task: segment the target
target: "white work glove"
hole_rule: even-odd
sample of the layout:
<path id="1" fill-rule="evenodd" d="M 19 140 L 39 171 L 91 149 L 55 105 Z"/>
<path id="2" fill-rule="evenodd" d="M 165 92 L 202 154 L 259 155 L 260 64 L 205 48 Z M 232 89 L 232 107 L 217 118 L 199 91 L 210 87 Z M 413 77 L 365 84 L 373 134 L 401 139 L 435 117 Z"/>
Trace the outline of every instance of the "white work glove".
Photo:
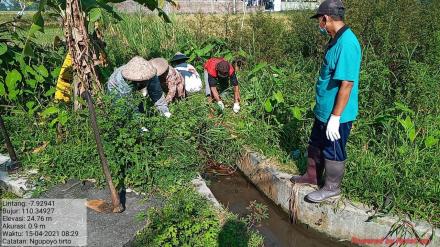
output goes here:
<path id="1" fill-rule="evenodd" d="M 143 96 L 146 97 L 148 93 L 147 88 L 146 86 L 144 89 L 143 87 L 140 91 Z"/>
<path id="2" fill-rule="evenodd" d="M 170 118 L 171 117 L 171 113 L 169 112 L 165 112 L 164 115 L 166 118 Z"/>
<path id="3" fill-rule="evenodd" d="M 240 106 L 238 102 L 237 102 L 235 103 L 234 103 L 233 107 L 233 111 L 236 113 L 238 113 L 240 109 Z"/>
<path id="4" fill-rule="evenodd" d="M 335 141 L 340 139 L 339 129 L 340 123 L 340 116 L 337 116 L 332 114 L 328 122 L 327 127 L 326 133 L 327 139 L 332 140 L 330 141 Z"/>
<path id="5" fill-rule="evenodd" d="M 221 110 L 223 111 L 225 107 L 222 101 L 218 101 L 217 103 Z"/>

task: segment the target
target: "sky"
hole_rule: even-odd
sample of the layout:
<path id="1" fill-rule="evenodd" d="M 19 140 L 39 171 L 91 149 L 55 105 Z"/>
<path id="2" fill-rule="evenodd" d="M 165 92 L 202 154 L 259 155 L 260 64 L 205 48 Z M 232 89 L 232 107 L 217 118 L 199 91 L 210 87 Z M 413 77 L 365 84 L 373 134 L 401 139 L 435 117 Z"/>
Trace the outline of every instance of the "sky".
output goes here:
<path id="1" fill-rule="evenodd" d="M 10 6 L 13 4 L 10 2 L 13 2 L 13 0 L 0 0 L 0 2 L 5 4 L 6 6 Z"/>

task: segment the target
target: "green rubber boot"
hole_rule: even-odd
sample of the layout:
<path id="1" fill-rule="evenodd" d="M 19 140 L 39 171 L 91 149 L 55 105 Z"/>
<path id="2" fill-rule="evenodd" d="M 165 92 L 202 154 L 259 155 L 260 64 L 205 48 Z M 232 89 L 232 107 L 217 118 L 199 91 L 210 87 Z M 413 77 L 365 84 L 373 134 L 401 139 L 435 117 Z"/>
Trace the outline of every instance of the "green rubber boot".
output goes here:
<path id="1" fill-rule="evenodd" d="M 345 161 L 337 161 L 325 160 L 325 183 L 323 187 L 317 191 L 309 193 L 306 197 L 306 199 L 312 202 L 318 203 L 323 201 L 329 198 L 334 197 L 340 195 L 341 191 L 340 187 L 344 173 L 345 165 Z"/>
<path id="2" fill-rule="evenodd" d="M 321 182 L 320 181 L 321 179 L 324 166 L 322 161 L 322 153 L 320 149 L 310 145 L 308 147 L 308 160 L 307 169 L 305 174 L 301 176 L 293 176 L 290 180 L 292 183 L 303 184 L 303 183 L 316 185 Z"/>

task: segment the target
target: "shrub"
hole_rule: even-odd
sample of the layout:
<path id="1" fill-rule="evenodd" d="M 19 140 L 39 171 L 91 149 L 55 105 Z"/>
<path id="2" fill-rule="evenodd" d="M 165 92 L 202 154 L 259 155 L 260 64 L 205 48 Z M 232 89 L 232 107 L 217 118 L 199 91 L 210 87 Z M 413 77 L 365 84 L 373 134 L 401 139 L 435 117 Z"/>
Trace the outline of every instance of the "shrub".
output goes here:
<path id="1" fill-rule="evenodd" d="M 147 215 L 149 220 L 148 228 L 138 234 L 134 246 L 198 246 L 202 247 L 207 246 L 262 246 L 262 238 L 253 231 L 248 229 L 245 222 L 232 215 L 224 215 L 225 219 L 222 223 L 218 216 L 220 214 L 224 214 L 212 208 L 206 200 L 189 188 L 176 187 L 172 192 L 171 197 L 169 197 L 161 208 L 153 208 L 149 210 Z"/>

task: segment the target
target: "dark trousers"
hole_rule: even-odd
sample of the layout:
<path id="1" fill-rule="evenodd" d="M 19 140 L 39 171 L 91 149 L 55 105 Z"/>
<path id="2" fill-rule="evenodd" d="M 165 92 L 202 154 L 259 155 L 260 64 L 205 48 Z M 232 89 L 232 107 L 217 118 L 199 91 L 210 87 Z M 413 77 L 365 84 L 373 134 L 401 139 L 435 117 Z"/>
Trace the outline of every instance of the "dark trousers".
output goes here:
<path id="1" fill-rule="evenodd" d="M 339 133 L 341 137 L 339 140 L 333 142 L 327 139 L 326 134 L 327 124 L 322 122 L 315 118 L 309 142 L 309 144 L 321 150 L 323 154 L 323 158 L 328 160 L 339 161 L 345 161 L 347 157 L 346 150 L 346 145 L 350 131 L 352 126 L 352 122 L 341 123 L 339 129 Z"/>
<path id="2" fill-rule="evenodd" d="M 157 76 L 154 76 L 149 82 L 147 86 L 147 91 L 149 96 L 155 104 L 161 97 L 162 97 L 163 93 L 160 83 L 160 82 Z"/>

